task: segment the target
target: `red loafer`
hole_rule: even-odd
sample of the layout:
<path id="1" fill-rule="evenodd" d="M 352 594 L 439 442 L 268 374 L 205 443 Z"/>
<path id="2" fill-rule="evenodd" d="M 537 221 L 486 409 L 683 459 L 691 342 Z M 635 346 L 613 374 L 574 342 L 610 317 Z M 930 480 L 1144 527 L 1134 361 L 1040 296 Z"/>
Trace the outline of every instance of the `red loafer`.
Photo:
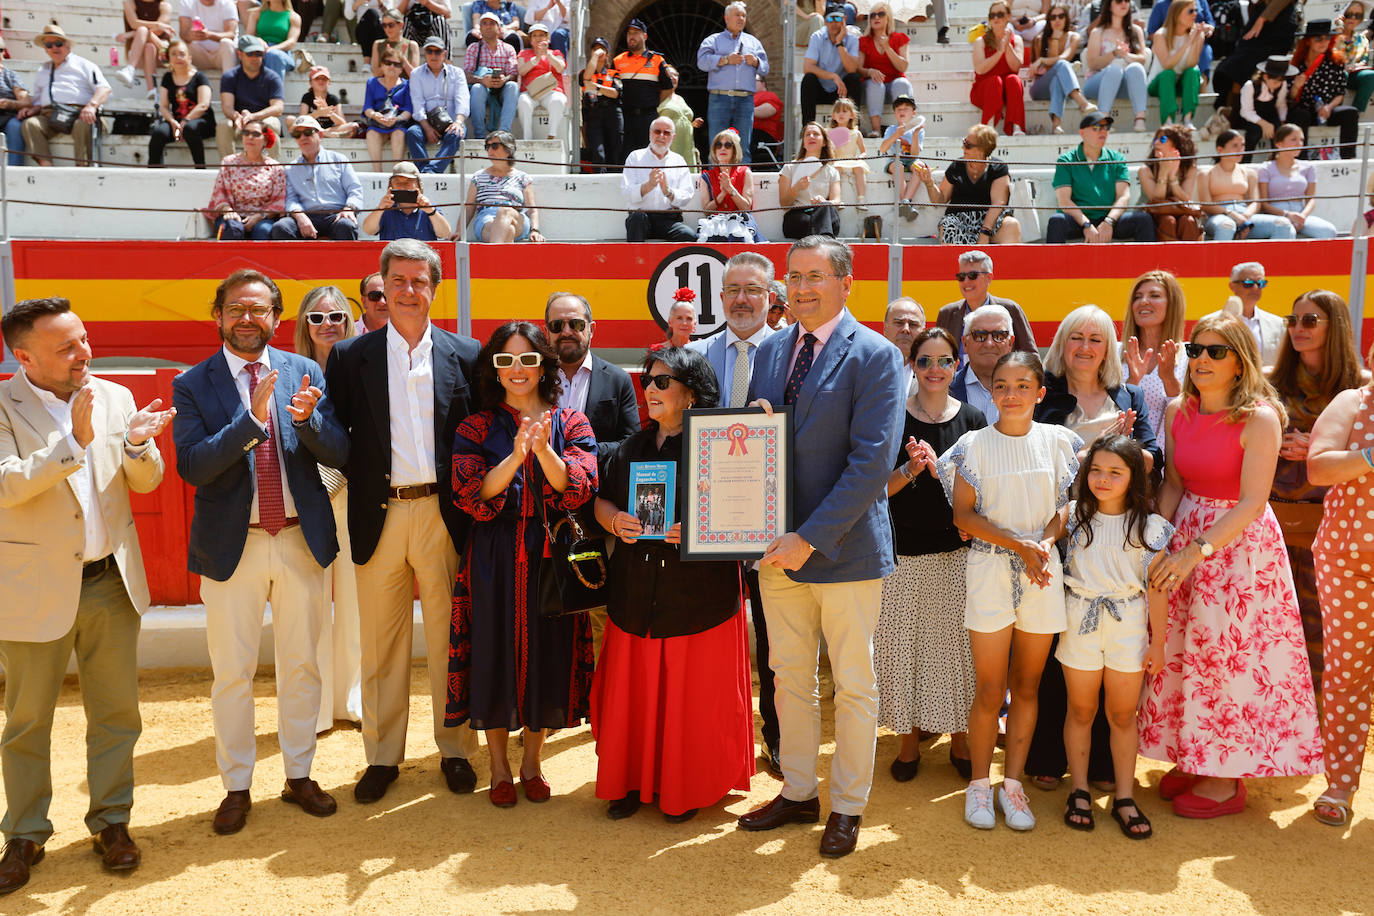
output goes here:
<path id="1" fill-rule="evenodd" d="M 1196 777 L 1184 773 L 1176 767 L 1165 774 L 1158 786 L 1159 795 L 1163 800 L 1169 801 L 1191 789 Z"/>
<path id="2" fill-rule="evenodd" d="M 514 783 L 510 781 L 505 781 L 494 785 L 490 788 L 489 799 L 493 805 L 500 808 L 509 808 L 515 806 L 517 802 L 517 795 Z"/>
<path id="3" fill-rule="evenodd" d="M 521 776 L 520 782 L 527 800 L 533 803 L 540 803 L 547 802 L 551 796 L 551 788 L 549 783 L 541 774 L 533 777 Z"/>
<path id="4" fill-rule="evenodd" d="M 1172 802 L 1174 813 L 1179 816 L 1196 819 L 1208 819 L 1228 815 L 1241 813 L 1246 808 L 1246 789 L 1242 780 L 1237 780 L 1236 789 L 1232 797 L 1220 802 L 1197 795 L 1190 790 L 1175 797 Z"/>

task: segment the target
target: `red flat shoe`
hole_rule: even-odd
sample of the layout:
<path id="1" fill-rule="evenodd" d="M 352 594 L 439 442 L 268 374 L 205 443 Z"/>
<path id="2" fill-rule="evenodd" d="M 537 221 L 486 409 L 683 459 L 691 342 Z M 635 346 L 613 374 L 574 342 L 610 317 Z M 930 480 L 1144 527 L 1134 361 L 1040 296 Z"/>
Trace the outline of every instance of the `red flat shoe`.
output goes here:
<path id="1" fill-rule="evenodd" d="M 1246 789 L 1242 780 L 1237 780 L 1236 790 L 1232 797 L 1220 802 L 1197 795 L 1190 790 L 1174 798 L 1172 804 L 1174 812 L 1178 816 L 1196 819 L 1207 819 L 1244 812 L 1246 805 Z"/>
<path id="2" fill-rule="evenodd" d="M 1171 801 L 1176 797 L 1190 790 L 1197 777 L 1183 773 L 1176 767 L 1165 774 L 1158 786 L 1158 791 L 1161 798 L 1166 801 Z"/>
<path id="3" fill-rule="evenodd" d="M 509 781 L 505 781 L 492 786 L 489 793 L 489 799 L 494 806 L 501 808 L 509 808 L 515 806 L 517 802 L 517 795 L 514 783 Z"/>
<path id="4" fill-rule="evenodd" d="M 547 802 L 551 796 L 551 788 L 549 782 L 541 775 L 530 778 L 522 775 L 520 780 L 526 799 L 533 803 L 540 803 Z"/>

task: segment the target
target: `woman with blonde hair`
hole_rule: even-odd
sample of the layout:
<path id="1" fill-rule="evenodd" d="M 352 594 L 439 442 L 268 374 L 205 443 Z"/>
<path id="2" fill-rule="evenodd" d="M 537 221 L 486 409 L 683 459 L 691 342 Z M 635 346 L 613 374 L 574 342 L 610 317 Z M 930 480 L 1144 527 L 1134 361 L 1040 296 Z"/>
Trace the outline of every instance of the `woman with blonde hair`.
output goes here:
<path id="1" fill-rule="evenodd" d="M 1012 136 L 1024 135 L 1025 123 L 1024 86 L 1018 74 L 1024 57 L 1024 41 L 1010 26 L 1011 7 L 1003 0 L 994 0 L 988 10 L 986 26 L 981 40 L 973 43 L 974 80 L 970 92 L 970 101 L 981 110 L 981 123 L 994 125 L 1001 119 L 1004 132 Z"/>
<path id="2" fill-rule="evenodd" d="M 1139 717 L 1142 756 L 1176 763 L 1159 783 L 1160 794 L 1181 817 L 1210 818 L 1244 811 L 1247 778 L 1316 774 L 1322 768 L 1322 747 L 1292 573 L 1279 524 L 1268 502 L 1288 415 L 1280 397 L 1263 375 L 1258 348 L 1246 323 L 1234 315 L 1217 312 L 1198 321 L 1188 345 L 1189 370 L 1180 399 L 1166 409 L 1166 469 L 1157 509 L 1176 526 L 1170 555 L 1152 568 L 1151 585 L 1171 592 L 1163 673 L 1153 678 Z"/>
<path id="3" fill-rule="evenodd" d="M 709 164 L 702 170 L 702 207 L 705 217 L 699 226 L 699 239 L 704 225 L 710 238 L 719 239 L 724 229 L 734 230 L 728 223 L 738 222 L 741 228 L 752 233 L 752 238 L 736 238 L 732 230 L 729 240 L 763 242 L 768 241 L 759 228 L 752 214 L 755 196 L 755 186 L 753 172 L 745 162 L 739 134 L 731 127 L 716 134 L 712 141 Z"/>
<path id="4" fill-rule="evenodd" d="M 1165 441 L 1163 419 L 1167 404 L 1181 393 L 1187 363 L 1183 351 L 1186 305 L 1185 294 L 1176 277 L 1168 271 L 1156 269 L 1146 272 L 1137 278 L 1132 288 L 1122 334 L 1124 342 L 1122 361 L 1127 373 L 1127 381 L 1141 388 L 1158 445 L 1162 447 Z"/>
<path id="5" fill-rule="evenodd" d="M 909 36 L 897 26 L 889 3 L 880 0 L 870 7 L 867 20 L 867 29 L 859 39 L 860 73 L 864 75 L 865 106 L 870 116 L 871 125 L 870 138 L 880 137 L 882 132 L 881 115 L 884 105 L 901 96 L 915 96 L 912 84 L 905 74 L 909 66 L 908 51 Z"/>
<path id="6" fill-rule="evenodd" d="M 1148 94 L 1160 98 L 1160 115 L 1163 126 L 1168 127 L 1178 123 L 1187 131 L 1193 131 L 1192 117 L 1197 109 L 1203 75 L 1198 64 L 1207 38 L 1211 35 L 1212 27 L 1199 19 L 1196 0 L 1174 0 L 1168 8 L 1163 25 L 1151 38 L 1155 64 L 1158 69 L 1147 88 Z M 1181 120 L 1175 122 L 1175 114 L 1181 111 Z"/>
<path id="7" fill-rule="evenodd" d="M 998 133 L 985 123 L 971 126 L 963 143 L 963 157 L 950 163 L 938 186 L 934 183 L 929 166 L 917 159 L 911 170 L 925 186 L 932 204 L 948 204 L 939 224 L 940 240 L 944 244 L 1016 243 L 1021 241 L 1021 228 L 1009 205 L 1010 189 L 1009 169 L 1003 160 L 990 157 L 997 147 Z"/>

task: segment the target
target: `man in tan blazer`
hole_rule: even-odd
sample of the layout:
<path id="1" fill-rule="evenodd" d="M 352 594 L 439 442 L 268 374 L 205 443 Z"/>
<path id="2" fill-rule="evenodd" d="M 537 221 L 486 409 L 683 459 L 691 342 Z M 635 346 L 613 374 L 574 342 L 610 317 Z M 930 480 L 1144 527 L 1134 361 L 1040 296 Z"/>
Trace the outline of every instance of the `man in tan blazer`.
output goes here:
<path id="1" fill-rule="evenodd" d="M 6 677 L 4 732 L 0 737 L 0 764 L 7 806 L 0 828 L 6 841 L 0 864 L 0 895 L 23 887 L 54 829 L 47 815 L 51 799 L 50 743 L 52 723 L 68 660 L 75 649 L 87 721 L 87 752 L 90 805 L 85 821 L 105 867 L 115 871 L 137 868 L 141 854 L 127 831 L 133 792 L 133 752 L 141 727 L 137 696 L 137 640 L 149 595 L 128 491 L 149 492 L 161 482 L 164 464 L 153 439 L 174 415 L 157 400 L 138 411 L 128 389 L 90 376 L 91 351 L 83 324 L 64 298 L 22 300 L 0 322 L 0 331 L 22 370 L 0 386 L 0 661 Z"/>

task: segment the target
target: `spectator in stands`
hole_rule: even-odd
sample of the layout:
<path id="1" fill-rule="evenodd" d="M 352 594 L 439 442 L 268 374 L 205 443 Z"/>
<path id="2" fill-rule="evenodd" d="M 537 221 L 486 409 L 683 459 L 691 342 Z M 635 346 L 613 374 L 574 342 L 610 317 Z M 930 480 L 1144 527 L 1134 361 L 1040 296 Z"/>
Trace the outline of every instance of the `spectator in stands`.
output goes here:
<path id="1" fill-rule="evenodd" d="M 1339 20 L 1340 32 L 1334 40 L 1334 50 L 1344 58 L 1344 64 L 1349 78 L 1348 93 L 1352 98 L 1351 104 L 1360 112 L 1364 112 L 1370 98 L 1374 93 L 1374 54 L 1367 34 L 1357 28 L 1363 21 L 1367 12 L 1365 3 L 1360 0 L 1349 3 Z"/>
<path id="2" fill-rule="evenodd" d="M 1300 71 L 1292 65 L 1287 55 L 1280 54 L 1269 57 L 1260 71 L 1240 87 L 1238 111 L 1232 113 L 1230 120 L 1233 127 L 1244 132 L 1246 148 L 1250 151 L 1255 150 L 1262 138 L 1272 140 L 1279 125 L 1288 122 L 1290 87 L 1292 80 Z M 1247 152 L 1243 162 L 1250 162 L 1252 153 Z"/>
<path id="3" fill-rule="evenodd" d="M 698 229 L 698 238 L 702 239 L 703 228 L 714 218 L 725 216 L 734 221 L 738 221 L 749 234 L 750 238 L 739 238 L 732 233 L 726 237 L 729 241 L 754 242 L 767 242 L 766 238 L 758 227 L 752 213 L 755 197 L 755 186 L 753 174 L 749 166 L 743 163 L 740 139 L 733 129 L 727 129 L 716 135 L 712 142 L 710 166 L 702 170 L 702 210 L 706 215 Z M 712 238 L 719 238 L 724 228 L 717 223 L 714 231 L 707 234 Z"/>
<path id="4" fill-rule="evenodd" d="M 302 96 L 296 116 L 286 116 L 288 131 L 298 116 L 310 115 L 320 123 L 323 137 L 355 137 L 361 125 L 346 119 L 338 96 L 330 91 L 331 73 L 326 67 L 317 65 L 310 68 L 308 75 L 309 87 Z"/>
<path id="5" fill-rule="evenodd" d="M 1149 54 L 1142 29 L 1131 20 L 1132 0 L 1102 0 L 1100 13 L 1089 30 L 1082 57 L 1088 74 L 1083 85 L 1083 95 L 1096 99 L 1096 104 L 1104 113 L 1110 110 L 1115 100 L 1124 92 L 1128 97 L 1135 115 L 1133 131 L 1145 131 L 1148 102 L 1146 64 Z"/>
<path id="6" fill-rule="evenodd" d="M 1299 161 L 1301 148 L 1305 141 L 1303 129 L 1291 123 L 1285 123 L 1275 132 L 1273 157 L 1259 168 L 1257 176 L 1258 192 L 1263 212 L 1287 219 L 1301 238 L 1333 238 L 1338 234 L 1335 226 L 1325 219 L 1312 215 L 1316 202 L 1316 171 L 1309 161 Z"/>
<path id="7" fill-rule="evenodd" d="M 1024 87 L 1018 74 L 1025 56 L 1022 37 L 1009 27 L 1010 7 L 1005 0 L 994 0 L 988 11 L 988 24 L 979 41 L 973 41 L 973 62 L 975 75 L 970 92 L 970 101 L 981 110 L 982 124 L 994 125 L 1001 119 L 1004 132 L 1014 136 L 1023 135 L 1025 122 Z"/>
<path id="8" fill-rule="evenodd" d="M 1154 136 L 1147 162 L 1138 168 L 1137 173 L 1144 201 L 1150 205 L 1146 212 L 1153 219 L 1157 241 L 1195 241 L 1201 239 L 1204 215 L 1198 203 L 1196 150 L 1191 137 L 1191 128 L 1176 125 L 1158 128 Z"/>
<path id="9" fill-rule="evenodd" d="M 1345 104 L 1349 79 L 1344 63 L 1333 47 L 1333 27 L 1330 20 L 1321 19 L 1307 21 L 1303 37 L 1297 43 L 1292 62 L 1301 71 L 1290 84 L 1288 120 L 1307 133 L 1314 124 L 1338 125 L 1340 133 L 1340 157 L 1350 159 L 1356 155 L 1355 144 L 1360 111 L 1355 106 Z M 1315 150 L 1307 150 L 1301 158 L 1317 158 Z"/>
<path id="10" fill-rule="evenodd" d="M 678 69 L 670 64 L 665 64 L 663 70 L 668 76 L 672 91 L 660 101 L 658 110 L 660 116 L 669 118 L 674 124 L 674 138 L 672 149 L 691 165 L 696 166 L 701 165 L 702 157 L 695 143 L 695 128 L 700 127 L 704 124 L 704 120 L 696 116 L 684 98 L 677 93 L 679 74 Z"/>
<path id="11" fill-rule="evenodd" d="M 1050 7 L 1046 19 L 1046 26 L 1032 43 L 1032 82 L 1029 92 L 1030 98 L 1039 100 L 1050 99 L 1050 115 L 1053 134 L 1063 134 L 1062 119 L 1065 100 L 1072 98 L 1083 115 L 1095 110 L 1097 106 L 1083 96 L 1073 64 L 1080 51 L 1082 36 L 1071 28 L 1069 6 L 1062 4 L 1055 4 Z"/>
<path id="12" fill-rule="evenodd" d="M 177 29 L 170 24 L 171 8 L 169 0 L 123 0 L 124 34 L 125 66 L 116 71 L 116 75 L 127 87 L 134 87 L 136 76 L 135 61 L 142 70 L 148 96 L 151 100 L 157 98 L 155 79 L 160 57 L 168 50 L 168 42 L 177 36 Z"/>
<path id="13" fill-rule="evenodd" d="M 548 26 L 540 21 L 530 25 L 528 34 L 530 47 L 517 54 L 517 69 L 520 79 L 520 94 L 516 105 L 523 136 L 527 139 L 539 139 L 534 135 L 533 120 L 535 108 L 544 108 L 548 117 L 548 126 L 544 139 L 561 139 L 563 135 L 563 122 L 568 103 L 567 88 L 565 73 L 567 65 L 562 53 L 550 49 L 550 35 Z"/>
<path id="14" fill-rule="evenodd" d="M 470 27 L 465 38 L 465 45 L 470 45 L 481 40 L 480 20 L 483 15 L 489 13 L 498 17 L 500 38 L 518 52 L 524 48 L 525 33 L 521 31 L 521 8 L 511 0 L 475 0 L 469 5 L 465 19 Z"/>
<path id="15" fill-rule="evenodd" d="M 649 344 L 649 350 L 656 351 L 671 347 L 686 347 L 691 343 L 698 326 L 697 309 L 694 303 L 696 295 L 694 291 L 686 287 L 675 290 L 673 303 L 668 310 L 666 335 L 665 340 Z"/>
<path id="16" fill-rule="evenodd" d="M 389 309 L 385 294 L 385 283 L 381 273 L 375 272 L 362 279 L 359 286 L 363 312 L 360 324 L 365 333 L 385 328 L 389 320 Z"/>
<path id="17" fill-rule="evenodd" d="M 534 198 L 531 175 L 513 166 L 517 142 L 508 131 L 494 131 L 486 136 L 485 147 L 490 165 L 474 174 L 469 182 L 464 212 L 463 225 L 471 223 L 470 238 L 473 242 L 506 243 L 521 241 L 543 242 L 545 238 L 538 227 L 539 217 Z M 461 238 L 461 225 L 455 239 Z"/>
<path id="18" fill-rule="evenodd" d="M 263 123 L 254 121 L 245 124 L 241 131 L 243 151 L 222 158 L 205 216 L 214 222 L 216 238 L 224 240 L 268 240 L 275 220 L 286 211 L 286 174 L 280 163 L 265 154 L 268 147 L 267 128 Z"/>
<path id="19" fill-rule="evenodd" d="M 397 8 L 405 17 L 404 36 L 413 42 L 417 48 L 422 45 L 431 37 L 439 37 L 444 43 L 446 50 L 451 50 L 449 35 L 449 19 L 453 13 L 452 7 L 448 0 L 398 0 Z M 418 66 L 418 59 L 411 67 Z"/>
<path id="20" fill-rule="evenodd" d="M 788 304 L 786 285 L 783 281 L 775 280 L 770 283 L 768 312 L 765 319 L 769 328 L 775 331 L 787 327 L 792 318 Z"/>
<path id="21" fill-rule="evenodd" d="M 345 0 L 352 8 L 357 21 L 355 32 L 356 40 L 362 55 L 367 62 L 371 60 L 372 50 L 376 42 L 387 38 L 387 33 L 383 26 L 383 10 L 388 8 L 384 7 L 382 0 Z"/>
<path id="22" fill-rule="evenodd" d="M 193 65 L 202 70 L 218 69 L 226 73 L 235 66 L 235 42 L 239 28 L 239 13 L 233 0 L 181 0 L 178 34 L 190 46 Z"/>
<path id="23" fill-rule="evenodd" d="M 453 230 L 441 210 L 424 195 L 418 168 L 412 162 L 402 161 L 394 164 L 387 190 L 376 208 L 370 211 L 363 221 L 362 232 L 377 236 L 384 241 L 391 241 L 400 238 L 410 238 L 426 241 L 449 239 Z"/>
<path id="24" fill-rule="evenodd" d="M 650 146 L 631 152 L 626 159 L 621 182 L 622 193 L 628 207 L 632 208 L 625 221 L 627 241 L 636 242 L 655 239 L 682 243 L 695 240 L 695 234 L 683 224 L 681 210 L 691 202 L 695 192 L 695 176 L 681 155 L 671 150 L 675 127 L 670 118 L 660 117 L 650 124 Z"/>
<path id="25" fill-rule="evenodd" d="M 815 31 L 810 38 L 804 60 L 800 96 L 804 123 L 814 123 L 818 102 L 832 102 L 841 95 L 853 98 L 859 97 L 862 80 L 858 36 L 849 32 L 845 23 L 845 14 L 841 4 L 831 3 L 826 6 L 825 28 Z"/>
<path id="26" fill-rule="evenodd" d="M 566 57 L 569 49 L 570 31 L 566 23 L 569 17 L 568 0 L 532 0 L 527 5 L 525 22 L 528 28 L 538 22 L 544 22 L 550 31 L 550 47 Z"/>
<path id="27" fill-rule="evenodd" d="M 897 29 L 890 4 L 882 0 L 870 7 L 866 30 L 859 40 L 859 50 L 861 61 L 859 72 L 864 78 L 864 96 L 871 127 L 868 136 L 873 139 L 882 136 L 881 115 L 885 104 L 901 96 L 914 97 L 912 84 L 905 74 L 909 65 L 908 48 L 909 39 L 906 33 Z"/>
<path id="28" fill-rule="evenodd" d="M 93 132 L 101 105 L 110 97 L 111 88 L 96 64 L 72 53 L 71 43 L 60 26 L 50 22 L 35 37 L 32 42 L 45 50 L 48 59 L 39 68 L 35 76 L 35 89 L 31 105 L 20 110 L 17 115 L 21 120 L 25 146 L 39 166 L 53 166 L 48 141 L 58 134 L 70 134 L 75 148 L 75 165 L 90 166 Z"/>
<path id="29" fill-rule="evenodd" d="M 356 42 L 356 24 L 354 14 L 346 13 L 344 8 L 345 0 L 324 0 L 323 7 L 323 22 L 320 30 L 314 40 L 319 43 L 337 43 L 336 30 L 340 20 L 344 21 L 346 33 L 346 42 L 350 44 Z M 350 4 L 355 0 L 347 0 Z"/>
<path id="30" fill-rule="evenodd" d="M 916 116 L 916 103 L 910 96 L 899 96 L 893 102 L 893 110 L 897 123 L 888 127 L 878 150 L 879 154 L 894 153 L 886 169 L 892 177 L 900 201 L 899 212 L 903 219 L 911 220 L 915 218 L 916 212 L 912 202 L 921 182 L 921 176 L 916 167 L 925 136 L 925 118 Z"/>
<path id="31" fill-rule="evenodd" d="M 1237 130 L 1225 130 L 1217 138 L 1217 164 L 1203 174 L 1198 183 L 1198 199 L 1206 216 L 1204 226 L 1208 239 L 1224 241 L 1235 239 L 1291 239 L 1296 237 L 1296 230 L 1290 220 L 1274 214 L 1261 212 L 1257 171 L 1241 162 L 1246 149 L 1246 140 Z"/>
<path id="32" fill-rule="evenodd" d="M 217 148 L 221 159 L 232 153 L 234 136 L 250 123 L 260 123 L 278 134 L 281 129 L 280 118 L 284 110 L 284 93 L 281 78 L 264 67 L 265 43 L 257 36 L 245 35 L 238 40 L 240 64 L 223 72 L 220 84 L 221 107 L 224 120 L 216 125 Z"/>
<path id="33" fill-rule="evenodd" d="M 949 390 L 951 396 L 980 410 L 989 424 L 997 423 L 999 411 L 991 396 L 992 375 L 997 362 L 1013 349 L 1012 319 L 1007 309 L 999 304 L 990 304 L 967 314 L 963 320 L 959 348 L 968 357 L 956 373 Z"/>
<path id="34" fill-rule="evenodd" d="M 1061 243 L 1082 239 L 1090 243 L 1104 243 L 1114 240 L 1155 241 L 1154 222 L 1142 211 L 1127 209 L 1130 196 L 1129 174 L 1123 154 L 1105 146 L 1113 119 L 1100 110 L 1081 119 L 1079 133 L 1082 142 L 1073 150 L 1058 156 L 1053 182 L 1060 210 L 1049 218 L 1046 231 L 1046 242 Z"/>
<path id="35" fill-rule="evenodd" d="M 1283 345 L 1285 334 L 1285 322 L 1283 316 L 1258 308 L 1267 282 L 1265 266 L 1257 261 L 1237 263 L 1231 270 L 1229 286 L 1232 296 L 1223 308 L 1204 317 L 1213 319 L 1219 317 L 1222 311 L 1231 312 L 1243 320 L 1256 344 L 1261 364 L 1266 368 L 1274 364 Z"/>
<path id="36" fill-rule="evenodd" d="M 754 119 L 750 142 L 749 161 L 759 170 L 777 170 L 777 157 L 763 144 L 779 144 L 782 138 L 783 124 L 783 105 L 779 96 L 767 88 L 765 80 L 760 76 L 756 82 L 754 97 Z"/>
<path id="37" fill-rule="evenodd" d="M 215 121 L 211 103 L 212 88 L 207 77 L 193 66 L 187 44 L 178 38 L 172 40 L 168 49 L 169 71 L 163 76 L 159 93 L 159 120 L 151 127 L 148 160 L 151 167 L 162 166 L 163 150 L 168 143 L 186 141 L 196 168 L 205 167 L 204 141 L 215 135 Z"/>
<path id="38" fill-rule="evenodd" d="M 807 47 L 810 35 L 826 27 L 824 14 L 830 6 L 838 6 L 844 17 L 846 24 L 850 26 L 855 25 L 858 17 L 857 8 L 853 2 L 837 2 L 837 0 L 794 0 L 797 15 L 796 36 L 795 42 L 798 47 Z"/>
<path id="39" fill-rule="evenodd" d="M 408 81 L 401 77 L 402 67 L 400 56 L 389 48 L 382 55 L 384 76 L 367 80 L 362 113 L 366 127 L 365 137 L 369 158 L 375 169 L 380 167 L 384 137 L 388 136 L 393 160 L 400 161 L 404 156 L 406 129 L 412 120 L 412 107 Z"/>
<path id="40" fill-rule="evenodd" d="M 370 53 L 370 69 L 373 77 L 380 78 L 383 74 L 382 53 L 389 49 L 399 54 L 402 62 L 402 75 L 408 79 L 412 71 L 421 65 L 420 46 L 417 42 L 403 35 L 403 16 L 393 8 L 388 7 L 382 17 L 383 37 L 373 42 Z"/>
<path id="41" fill-rule="evenodd" d="M 19 75 L 11 68 L 4 66 L 5 41 L 0 36 L 0 127 L 3 131 L 9 152 L 7 164 L 13 166 L 25 165 L 22 110 L 32 107 L 32 98 Z"/>
<path id="42" fill-rule="evenodd" d="M 1161 29 L 1171 4 L 1170 0 L 1160 0 L 1149 7 L 1150 13 L 1144 31 L 1148 35 L 1153 35 Z M 1198 66 L 1205 83 L 1212 68 L 1214 50 L 1210 39 L 1203 42 L 1198 59 Z M 1196 0 L 1196 21 L 1212 28 L 1214 34 L 1216 29 L 1216 20 L 1210 8 L 1208 0 Z"/>
<path id="43" fill-rule="evenodd" d="M 474 136 L 480 139 L 490 130 L 509 131 L 516 115 L 519 90 L 515 49 L 500 39 L 500 21 L 496 14 L 488 11 L 481 14 L 479 23 L 481 39 L 467 46 L 464 61 L 464 69 L 469 86 L 471 118 Z"/>
<path id="44" fill-rule="evenodd" d="M 301 16 L 292 9 L 290 0 L 261 0 L 261 5 L 249 12 L 246 24 L 246 34 L 256 35 L 267 44 L 263 65 L 278 75 L 285 82 L 286 74 L 296 68 L 296 59 L 292 52 L 301 36 Z"/>
<path id="45" fill-rule="evenodd" d="M 1015 349 L 1038 355 L 1036 343 L 1029 323 L 1022 308 L 1013 300 L 992 295 L 989 288 L 993 279 L 993 259 L 983 251 L 975 249 L 961 253 L 957 259 L 955 279 L 958 284 L 961 298 L 942 307 L 937 314 L 934 324 L 943 328 L 957 341 L 962 341 L 956 353 L 961 359 L 966 355 L 962 345 L 968 314 L 989 305 L 1001 306 L 1008 314 L 1008 328 L 1014 331 L 1014 338 L 1005 352 Z M 986 375 L 990 381 L 993 364 L 988 363 Z"/>
<path id="46" fill-rule="evenodd" d="M 925 187 L 931 203 L 948 205 L 939 225 L 940 241 L 947 244 L 974 245 L 984 243 L 1018 243 L 1021 239 L 1021 228 L 1009 206 L 1010 182 L 1008 166 L 1002 160 L 990 158 L 998 139 L 995 129 L 984 123 L 970 128 L 962 143 L 963 157 L 949 164 L 938 187 L 934 181 L 929 166 L 919 160 L 912 169 Z"/>
<path id="47" fill-rule="evenodd" d="M 779 180 L 779 204 L 787 209 L 783 216 L 783 234 L 790 239 L 802 239 L 812 235 L 836 236 L 839 231 L 838 207 L 841 202 L 841 189 L 838 173 L 831 163 L 833 152 L 829 137 L 819 124 L 812 122 L 804 126 L 799 150 L 794 160 L 784 165 Z"/>
<path id="48" fill-rule="evenodd" d="M 1218 62 L 1212 72 L 1211 84 L 1216 96 L 1216 109 L 1231 105 L 1231 98 L 1234 87 L 1249 78 L 1266 58 L 1273 55 L 1290 53 L 1297 29 L 1298 12 L 1302 5 L 1292 0 L 1269 0 L 1261 6 L 1255 3 L 1241 3 L 1239 11 L 1242 17 L 1242 27 L 1246 30 L 1241 40 L 1224 59 Z"/>
<path id="49" fill-rule="evenodd" d="M 585 68 L 581 76 L 581 95 L 582 117 L 588 160 L 596 165 L 596 173 L 605 173 L 607 164 L 617 165 L 622 162 L 621 146 L 624 129 L 624 119 L 621 107 L 622 83 L 611 64 L 609 41 L 599 36 L 593 39 Z"/>
<path id="50" fill-rule="evenodd" d="M 757 79 L 769 73 L 769 63 L 766 49 L 756 37 L 744 31 L 747 17 L 747 6 L 742 0 L 733 0 L 724 9 L 725 30 L 704 38 L 697 52 L 697 67 L 708 75 L 707 133 L 714 138 L 728 127 L 737 130 L 743 150 L 750 150 L 754 113 L 754 93 Z"/>
<path id="51" fill-rule="evenodd" d="M 621 100 L 624 119 L 624 131 L 621 149 L 626 155 L 645 146 L 651 141 L 649 125 L 658 116 L 658 105 L 673 94 L 674 88 L 667 70 L 667 62 L 661 53 L 647 49 L 647 28 L 641 19 L 635 18 L 628 23 L 626 34 L 627 50 L 614 58 L 613 67 L 622 82 Z"/>
<path id="52" fill-rule="evenodd" d="M 273 239 L 313 239 L 321 237 L 337 240 L 356 240 L 358 236 L 358 213 L 362 205 L 362 188 L 347 157 L 322 147 L 319 124 L 309 115 L 297 119 L 291 128 L 301 154 L 287 169 L 286 215 L 274 223 L 271 233 Z"/>
<path id="53" fill-rule="evenodd" d="M 1193 128 L 1192 118 L 1198 105 L 1202 76 L 1199 64 L 1201 51 L 1212 31 L 1211 26 L 1199 20 L 1197 3 L 1192 0 L 1172 0 L 1162 27 L 1153 33 L 1151 41 L 1157 73 L 1147 87 L 1148 94 L 1160 98 L 1160 116 L 1162 124 L 1167 127 L 1175 124 L 1175 114 L 1182 112 L 1181 125 L 1190 132 Z"/>
<path id="54" fill-rule="evenodd" d="M 406 129 L 406 144 L 411 159 L 417 162 L 421 172 L 443 173 L 448 171 L 466 133 L 466 125 L 470 112 L 469 88 L 463 72 L 449 61 L 441 39 L 430 37 L 424 47 L 425 66 L 412 70 L 409 80 L 412 122 Z M 438 148 L 434 159 L 428 159 L 427 145 L 437 142 Z"/>

